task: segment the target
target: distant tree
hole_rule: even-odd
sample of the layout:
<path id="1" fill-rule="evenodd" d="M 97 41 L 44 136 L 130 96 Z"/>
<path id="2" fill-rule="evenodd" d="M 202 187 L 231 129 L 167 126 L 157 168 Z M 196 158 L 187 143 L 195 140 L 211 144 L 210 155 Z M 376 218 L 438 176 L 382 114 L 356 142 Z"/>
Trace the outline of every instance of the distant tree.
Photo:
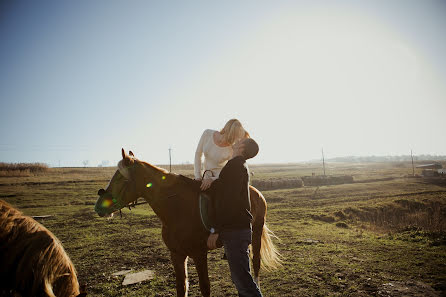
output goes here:
<path id="1" fill-rule="evenodd" d="M 89 162 L 88 160 L 86 160 L 82 161 L 82 162 L 84 166 L 84 167 L 88 167 L 86 166 L 90 163 Z"/>

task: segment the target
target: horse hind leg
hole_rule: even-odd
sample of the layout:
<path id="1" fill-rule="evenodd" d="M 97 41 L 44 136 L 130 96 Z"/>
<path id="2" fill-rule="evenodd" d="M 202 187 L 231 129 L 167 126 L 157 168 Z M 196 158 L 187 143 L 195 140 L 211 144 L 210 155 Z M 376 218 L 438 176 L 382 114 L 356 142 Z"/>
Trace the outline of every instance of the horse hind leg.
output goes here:
<path id="1" fill-rule="evenodd" d="M 261 241 L 263 229 L 263 224 L 259 225 L 260 224 L 257 224 L 253 226 L 252 231 L 253 229 L 252 238 L 252 265 L 254 272 L 254 276 L 253 278 L 258 287 L 260 288 L 259 278 L 259 274 L 261 263 L 260 251 L 261 249 Z"/>

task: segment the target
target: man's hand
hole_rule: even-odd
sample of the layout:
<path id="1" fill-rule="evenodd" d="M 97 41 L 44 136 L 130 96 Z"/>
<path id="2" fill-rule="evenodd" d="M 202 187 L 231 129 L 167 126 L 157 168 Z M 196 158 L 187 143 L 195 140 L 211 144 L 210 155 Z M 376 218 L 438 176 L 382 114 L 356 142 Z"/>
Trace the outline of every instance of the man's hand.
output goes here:
<path id="1" fill-rule="evenodd" d="M 200 189 L 203 191 L 207 190 L 211 185 L 214 180 L 209 178 L 204 178 L 206 179 L 203 179 L 201 184 Z"/>
<path id="2" fill-rule="evenodd" d="M 216 249 L 217 247 L 217 242 L 219 234 L 217 233 L 213 233 L 215 234 L 210 234 L 207 241 L 207 245 L 210 250 Z"/>

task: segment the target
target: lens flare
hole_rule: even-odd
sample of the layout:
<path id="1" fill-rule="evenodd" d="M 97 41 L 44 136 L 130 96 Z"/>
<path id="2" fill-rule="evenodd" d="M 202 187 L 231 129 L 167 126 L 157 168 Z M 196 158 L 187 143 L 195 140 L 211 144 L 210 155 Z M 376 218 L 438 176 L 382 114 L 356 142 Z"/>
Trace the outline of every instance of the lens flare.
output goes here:
<path id="1" fill-rule="evenodd" d="M 104 208 L 107 208 L 113 204 L 113 203 L 112 201 L 107 199 L 108 200 L 104 200 L 102 203 L 102 207 Z"/>
<path id="2" fill-rule="evenodd" d="M 165 180 L 166 178 L 166 176 L 162 176 L 162 180 Z"/>
<path id="3" fill-rule="evenodd" d="M 152 183 L 149 183 L 145 186 L 148 188 L 152 187 Z"/>

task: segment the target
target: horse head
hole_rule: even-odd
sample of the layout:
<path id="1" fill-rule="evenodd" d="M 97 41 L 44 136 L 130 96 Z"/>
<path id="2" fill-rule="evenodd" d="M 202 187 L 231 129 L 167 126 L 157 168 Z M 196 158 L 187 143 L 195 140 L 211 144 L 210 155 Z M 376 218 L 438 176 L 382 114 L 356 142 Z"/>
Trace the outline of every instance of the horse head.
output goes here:
<path id="1" fill-rule="evenodd" d="M 100 217 L 107 216 L 129 205 L 140 197 L 144 197 L 149 203 L 155 201 L 157 197 L 162 196 L 162 191 L 174 183 L 176 179 L 175 175 L 170 174 L 165 170 L 142 161 L 135 158 L 134 154 L 130 151 L 128 156 L 122 148 L 122 159 L 118 164 L 118 169 L 113 176 L 105 190 L 101 188 L 98 192 L 99 197 L 95 205 L 95 210 Z"/>
<path id="2" fill-rule="evenodd" d="M 99 197 L 95 205 L 95 210 L 100 217 L 108 216 L 135 201 L 140 197 L 136 188 L 134 176 L 136 167 L 138 166 L 138 162 L 131 151 L 130 151 L 128 156 L 122 148 L 122 160 L 119 161 L 118 165 L 118 169 L 113 176 L 105 190 L 101 188 L 98 192 Z"/>

